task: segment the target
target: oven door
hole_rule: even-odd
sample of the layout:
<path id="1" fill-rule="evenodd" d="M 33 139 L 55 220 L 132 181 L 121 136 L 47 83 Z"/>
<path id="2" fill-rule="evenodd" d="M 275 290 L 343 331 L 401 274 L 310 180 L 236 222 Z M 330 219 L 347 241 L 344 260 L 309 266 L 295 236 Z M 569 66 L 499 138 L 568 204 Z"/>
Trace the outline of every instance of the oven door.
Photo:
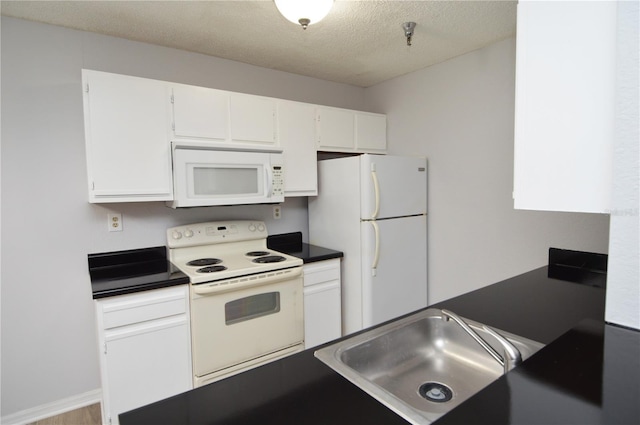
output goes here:
<path id="1" fill-rule="evenodd" d="M 174 195 L 174 201 L 169 204 L 174 208 L 181 207 L 274 203 L 284 201 L 284 175 L 282 154 L 278 153 L 239 151 L 223 151 L 180 147 L 176 146 L 173 151 Z"/>
<path id="2" fill-rule="evenodd" d="M 252 360 L 278 352 L 303 343 L 304 335 L 303 310 L 303 282 L 301 273 L 296 273 L 296 277 L 235 291 L 202 295 L 195 294 L 192 288 L 192 303 L 191 307 L 193 368 L 196 379 L 223 369 L 232 368 L 237 371 L 239 367 L 233 367 L 243 363 L 256 364 Z"/>

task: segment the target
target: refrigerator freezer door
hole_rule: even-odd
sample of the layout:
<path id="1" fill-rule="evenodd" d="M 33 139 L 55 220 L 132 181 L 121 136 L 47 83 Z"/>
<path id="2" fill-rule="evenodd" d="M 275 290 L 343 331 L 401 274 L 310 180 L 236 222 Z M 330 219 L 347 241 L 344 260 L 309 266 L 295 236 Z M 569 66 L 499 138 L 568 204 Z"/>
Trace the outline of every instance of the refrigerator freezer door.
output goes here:
<path id="1" fill-rule="evenodd" d="M 426 240 L 427 230 L 426 215 L 375 221 L 375 225 L 367 221 L 361 222 L 362 244 L 362 308 L 364 328 L 371 326 L 427 306 L 427 244 Z M 379 242 L 377 267 L 373 269 L 376 250 L 376 238 Z M 379 228 L 377 237 L 375 227 Z"/>
<path id="2" fill-rule="evenodd" d="M 425 158 L 372 155 L 361 155 L 360 177 L 361 181 L 361 218 L 364 219 L 397 217 L 420 214 L 425 214 L 427 210 L 427 164 Z"/>

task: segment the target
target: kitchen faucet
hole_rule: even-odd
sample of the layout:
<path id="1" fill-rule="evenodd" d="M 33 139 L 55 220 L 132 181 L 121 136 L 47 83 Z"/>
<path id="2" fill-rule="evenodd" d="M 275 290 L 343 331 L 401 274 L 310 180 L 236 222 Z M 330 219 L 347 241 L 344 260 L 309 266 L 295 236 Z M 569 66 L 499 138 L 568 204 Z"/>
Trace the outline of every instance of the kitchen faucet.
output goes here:
<path id="1" fill-rule="evenodd" d="M 501 335 L 491 328 L 482 324 L 482 329 L 493 337 L 502 345 L 504 352 L 504 357 L 497 353 L 493 347 L 489 344 L 463 320 L 453 312 L 442 309 L 442 319 L 446 321 L 452 320 L 458 324 L 462 329 L 484 348 L 504 369 L 504 374 L 521 363 L 522 359 L 520 351 L 514 345 Z"/>

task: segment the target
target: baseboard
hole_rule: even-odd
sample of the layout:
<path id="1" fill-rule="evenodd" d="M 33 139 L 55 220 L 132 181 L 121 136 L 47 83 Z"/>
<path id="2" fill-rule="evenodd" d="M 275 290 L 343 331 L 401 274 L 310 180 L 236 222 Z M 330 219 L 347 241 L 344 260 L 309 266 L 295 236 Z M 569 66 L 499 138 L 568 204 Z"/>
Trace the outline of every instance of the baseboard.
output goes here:
<path id="1" fill-rule="evenodd" d="M 4 425 L 23 425 L 71 411 L 80 408 L 93 404 L 101 402 L 102 397 L 102 393 L 101 389 L 96 389 L 91 391 L 64 399 L 31 408 L 8 415 L 0 417 L 0 422 Z"/>

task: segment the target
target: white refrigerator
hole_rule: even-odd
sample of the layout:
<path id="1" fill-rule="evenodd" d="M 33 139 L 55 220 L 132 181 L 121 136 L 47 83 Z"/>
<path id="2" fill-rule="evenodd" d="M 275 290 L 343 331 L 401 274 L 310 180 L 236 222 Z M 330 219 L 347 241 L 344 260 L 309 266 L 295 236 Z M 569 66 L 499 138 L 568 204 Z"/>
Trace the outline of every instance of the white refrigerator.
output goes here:
<path id="1" fill-rule="evenodd" d="M 364 155 L 318 161 L 318 197 L 309 197 L 309 243 L 345 252 L 342 264 L 342 296 L 343 334 L 346 335 L 427 306 L 427 158 L 363 154 Z"/>

